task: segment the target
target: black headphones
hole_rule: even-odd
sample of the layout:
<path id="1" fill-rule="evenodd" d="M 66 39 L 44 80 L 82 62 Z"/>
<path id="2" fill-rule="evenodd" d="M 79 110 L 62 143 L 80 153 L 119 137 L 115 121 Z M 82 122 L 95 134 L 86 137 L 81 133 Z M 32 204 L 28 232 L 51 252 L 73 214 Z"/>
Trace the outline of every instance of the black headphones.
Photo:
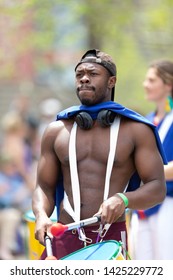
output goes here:
<path id="1" fill-rule="evenodd" d="M 117 114 L 109 110 L 104 109 L 99 112 L 97 116 L 97 120 L 101 126 L 102 127 L 106 127 L 110 126 L 113 122 L 115 118 L 116 115 Z M 76 115 L 75 120 L 77 124 L 81 129 L 88 130 L 93 126 L 93 120 L 90 114 L 84 111 Z"/>

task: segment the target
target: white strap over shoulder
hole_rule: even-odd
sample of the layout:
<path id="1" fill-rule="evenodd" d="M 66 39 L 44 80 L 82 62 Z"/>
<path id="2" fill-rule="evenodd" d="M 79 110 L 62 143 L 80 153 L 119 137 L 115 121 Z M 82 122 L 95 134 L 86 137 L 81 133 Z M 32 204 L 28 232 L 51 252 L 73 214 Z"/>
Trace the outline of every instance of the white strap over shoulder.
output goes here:
<path id="1" fill-rule="evenodd" d="M 69 159 L 70 167 L 71 181 L 73 198 L 74 208 L 74 214 L 75 220 L 76 222 L 80 221 L 80 190 L 78 174 L 77 167 L 76 148 L 76 140 L 77 124 L 78 123 L 74 122 L 71 132 L 69 144 Z"/>
<path id="2" fill-rule="evenodd" d="M 81 202 L 80 194 L 80 190 L 78 174 L 77 168 L 76 147 L 76 141 L 77 125 L 75 121 L 71 131 L 69 145 L 69 152 L 70 172 L 71 178 L 72 192 L 74 205 L 74 209 L 73 210 L 71 206 L 68 199 L 68 197 L 65 193 L 64 200 L 64 208 L 77 223 L 80 219 L 80 200 Z M 120 125 L 120 116 L 116 117 L 113 123 L 110 128 L 110 148 L 108 158 L 106 173 L 105 182 L 105 186 L 103 200 L 107 200 L 109 193 L 110 179 L 112 171 L 115 155 L 117 143 L 118 133 Z"/>
<path id="3" fill-rule="evenodd" d="M 116 117 L 112 125 L 111 124 L 110 133 L 110 148 L 108 158 L 106 173 L 105 183 L 104 196 L 103 200 L 106 200 L 108 198 L 109 192 L 110 179 L 112 171 L 115 155 L 117 143 L 119 129 L 120 123 L 120 117 Z"/>

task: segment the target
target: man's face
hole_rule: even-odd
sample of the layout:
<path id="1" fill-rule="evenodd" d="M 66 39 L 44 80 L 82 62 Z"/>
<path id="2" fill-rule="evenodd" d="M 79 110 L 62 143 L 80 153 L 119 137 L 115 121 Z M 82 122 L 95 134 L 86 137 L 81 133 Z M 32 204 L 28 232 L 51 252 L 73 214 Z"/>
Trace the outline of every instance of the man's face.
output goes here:
<path id="1" fill-rule="evenodd" d="M 109 81 L 111 77 L 110 76 L 109 72 L 102 66 L 95 63 L 82 63 L 77 67 L 76 72 L 76 89 L 77 95 L 82 104 L 87 106 L 92 105 L 110 100 L 111 96 L 110 95 L 111 90 L 110 89 L 110 83 Z"/>

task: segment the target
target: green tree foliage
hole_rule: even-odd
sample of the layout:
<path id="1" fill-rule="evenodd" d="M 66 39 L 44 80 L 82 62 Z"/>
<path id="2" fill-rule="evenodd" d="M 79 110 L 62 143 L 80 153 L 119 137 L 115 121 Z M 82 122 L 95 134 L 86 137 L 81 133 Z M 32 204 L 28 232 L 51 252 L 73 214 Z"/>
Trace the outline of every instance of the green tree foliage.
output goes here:
<path id="1" fill-rule="evenodd" d="M 173 0 L 102 0 L 38 0 L 0 0 L 0 27 L 3 40 L 1 40 L 0 56 L 1 66 L 0 78 L 9 78 L 15 74 L 15 63 L 17 58 L 28 51 L 32 53 L 35 69 L 39 71 L 47 68 L 55 70 L 63 69 L 62 60 L 52 62 L 49 56 L 53 50 L 53 52 L 60 50 L 66 51 L 68 58 L 68 53 L 76 52 L 81 53 L 89 48 L 99 48 L 111 54 L 115 60 L 117 65 L 118 71 L 116 91 L 116 101 L 124 104 L 141 112 L 146 113 L 150 108 L 145 102 L 142 84 L 148 65 L 152 60 L 160 58 L 173 58 L 172 48 L 173 38 L 173 19 L 172 15 L 173 7 Z M 69 68 L 72 67 L 72 57 L 69 63 Z M 74 64 L 77 58 L 76 53 L 73 58 Z M 68 63 L 65 63 L 65 67 L 68 68 Z"/>
<path id="2" fill-rule="evenodd" d="M 173 41 L 173 19 L 172 15 L 173 7 L 173 0 L 129 0 L 125 1 L 117 0 L 108 0 L 100 1 L 84 0 L 85 14 L 85 22 L 89 29 L 88 44 L 89 47 L 98 47 L 110 53 L 114 58 L 117 64 L 118 72 L 116 91 L 116 100 L 130 107 L 135 109 L 144 114 L 151 109 L 151 105 L 147 104 L 144 98 L 144 93 L 142 83 L 148 66 L 152 60 L 163 58 L 173 59 L 172 47 Z"/>
<path id="3" fill-rule="evenodd" d="M 25 0 L 22 1 L 18 0 L 0 0 L 0 25 L 2 36 L 0 52 L 1 70 L 0 77 L 6 79 L 14 76 L 16 71 L 15 67 L 19 57 L 29 52 L 32 53 L 33 61 L 39 61 L 42 52 L 47 51 L 51 48 L 54 42 L 55 31 L 54 28 L 54 18 L 52 14 L 56 1 L 52 0 L 51 1 Z"/>

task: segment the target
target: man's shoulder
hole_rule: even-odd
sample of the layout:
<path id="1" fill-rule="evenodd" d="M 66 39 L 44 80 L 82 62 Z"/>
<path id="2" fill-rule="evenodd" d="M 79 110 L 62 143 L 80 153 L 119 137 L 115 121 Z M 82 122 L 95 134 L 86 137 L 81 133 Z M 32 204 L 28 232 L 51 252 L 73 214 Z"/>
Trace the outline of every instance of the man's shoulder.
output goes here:
<path id="1" fill-rule="evenodd" d="M 54 131 L 61 129 L 63 126 L 64 125 L 62 120 L 57 120 L 59 121 L 54 121 L 48 124 L 47 128 L 46 129 L 49 133 L 49 131 L 53 131 L 56 130 Z"/>
<path id="2" fill-rule="evenodd" d="M 71 119 L 64 119 L 60 120 L 54 121 L 50 123 L 49 123 L 44 133 L 44 135 L 57 135 L 57 133 L 58 133 L 64 129 L 68 129 L 69 128 L 71 129 L 73 122 L 73 120 Z"/>
<path id="3" fill-rule="evenodd" d="M 61 121 L 54 121 L 50 123 L 49 123 L 45 129 L 42 137 L 42 141 L 47 140 L 45 139 L 50 139 L 55 138 L 62 128 L 63 126 L 63 122 Z"/>
<path id="4" fill-rule="evenodd" d="M 153 127 L 148 123 L 144 121 L 142 121 L 127 117 L 128 116 L 121 116 L 121 123 L 122 125 L 129 135 L 139 136 L 141 135 L 145 136 L 150 134 L 150 132 L 153 136 Z"/>

